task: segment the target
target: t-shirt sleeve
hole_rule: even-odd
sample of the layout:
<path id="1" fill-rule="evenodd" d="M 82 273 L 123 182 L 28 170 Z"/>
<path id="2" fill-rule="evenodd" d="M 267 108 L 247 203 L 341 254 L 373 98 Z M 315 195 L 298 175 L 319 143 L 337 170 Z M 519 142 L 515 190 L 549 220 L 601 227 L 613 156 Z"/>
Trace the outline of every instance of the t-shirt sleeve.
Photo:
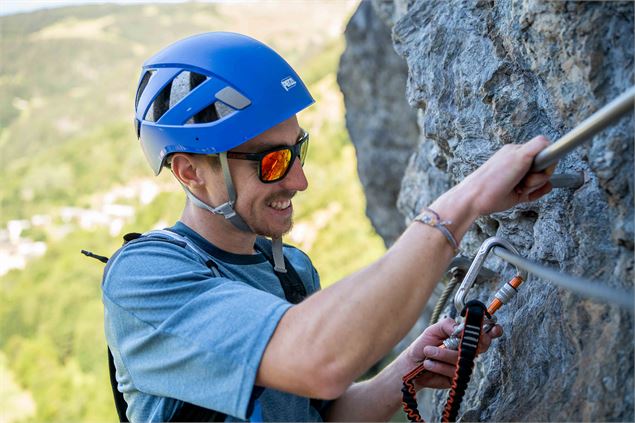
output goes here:
<path id="1" fill-rule="evenodd" d="M 177 245 L 161 241 L 147 241 L 142 244 L 127 246 L 112 262 L 103 283 L 103 295 L 106 312 L 106 332 L 111 349 L 116 349 L 121 358 L 135 388 L 148 394 L 174 398 L 245 419 L 259 365 L 265 349 L 281 317 L 292 306 L 283 299 L 242 282 L 214 276 L 193 253 Z"/>

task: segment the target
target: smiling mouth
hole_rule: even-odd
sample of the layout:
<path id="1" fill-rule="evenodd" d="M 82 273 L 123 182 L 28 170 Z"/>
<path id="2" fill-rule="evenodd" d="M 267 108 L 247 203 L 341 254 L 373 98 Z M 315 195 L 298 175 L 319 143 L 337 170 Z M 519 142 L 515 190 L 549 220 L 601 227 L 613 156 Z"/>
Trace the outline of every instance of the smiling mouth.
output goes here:
<path id="1" fill-rule="evenodd" d="M 291 205 L 291 200 L 282 200 L 278 201 L 272 201 L 268 206 L 276 210 L 284 210 L 290 207 Z"/>

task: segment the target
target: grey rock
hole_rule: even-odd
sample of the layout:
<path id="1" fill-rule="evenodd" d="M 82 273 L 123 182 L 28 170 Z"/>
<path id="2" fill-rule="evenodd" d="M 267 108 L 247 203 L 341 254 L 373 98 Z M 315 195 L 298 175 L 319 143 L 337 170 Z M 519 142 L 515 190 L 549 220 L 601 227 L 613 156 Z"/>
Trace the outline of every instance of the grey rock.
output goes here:
<path id="1" fill-rule="evenodd" d="M 341 58 L 338 74 L 338 82 L 343 93 L 347 112 L 346 120 L 349 133 L 357 152 L 359 176 L 366 193 L 367 201 L 366 212 L 372 223 L 387 245 L 392 244 L 405 227 L 404 219 L 397 209 L 396 204 L 403 174 L 408 160 L 418 141 L 418 128 L 416 122 L 416 112 L 409 107 L 405 99 L 407 69 L 404 60 L 397 55 L 392 46 L 390 28 L 377 15 L 370 2 L 362 2 L 347 26 L 346 33 L 347 47 Z"/>
<path id="2" fill-rule="evenodd" d="M 542 133 L 554 141 L 633 84 L 634 2 L 451 1 L 399 0 L 395 2 L 374 1 L 384 20 L 393 24 L 393 46 L 407 63 L 407 102 L 417 110 L 418 144 L 405 169 L 390 175 L 400 177 L 399 209 L 408 221 L 424 205 L 472 172 L 504 144 L 524 142 Z M 633 316 L 614 306 L 585 299 L 532 276 L 515 299 L 497 314 L 506 334 L 479 360 L 462 406 L 465 421 L 634 421 Z M 478 219 L 461 243 L 465 254 L 472 257 L 483 240 L 496 234 L 510 240 L 526 258 L 568 273 L 602 281 L 611 287 L 632 289 L 634 276 L 633 116 L 624 118 L 560 161 L 557 173 L 584 172 L 586 182 L 579 190 L 559 189 L 538 201 Z M 425 390 L 420 401 L 425 414 L 438 421 L 447 392 Z M 513 276 L 513 267 L 491 257 L 486 265 L 500 272 L 503 280 Z M 474 296 L 484 301 L 494 294 L 493 282 L 475 286 Z M 375 83 L 377 75 L 363 65 L 356 77 L 359 85 Z M 379 103 L 371 96 L 358 101 L 367 108 L 392 110 L 393 104 Z M 378 46 L 363 53 L 377 56 L 386 49 Z M 370 149 L 358 150 L 359 160 L 374 152 Z M 355 115 L 354 104 L 347 103 L 348 116 Z M 377 59 L 361 56 L 355 59 L 367 63 Z M 366 186 L 369 203 L 375 194 Z M 358 135 L 351 130 L 354 143 Z"/>

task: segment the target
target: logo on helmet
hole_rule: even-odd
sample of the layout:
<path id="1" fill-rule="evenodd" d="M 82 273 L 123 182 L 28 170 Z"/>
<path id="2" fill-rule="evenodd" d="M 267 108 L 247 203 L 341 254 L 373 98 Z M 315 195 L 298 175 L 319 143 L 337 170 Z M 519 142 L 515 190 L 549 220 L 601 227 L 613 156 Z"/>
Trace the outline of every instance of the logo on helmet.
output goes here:
<path id="1" fill-rule="evenodd" d="M 295 80 L 291 77 L 290 76 L 284 79 L 280 81 L 282 86 L 287 92 L 297 84 Z"/>

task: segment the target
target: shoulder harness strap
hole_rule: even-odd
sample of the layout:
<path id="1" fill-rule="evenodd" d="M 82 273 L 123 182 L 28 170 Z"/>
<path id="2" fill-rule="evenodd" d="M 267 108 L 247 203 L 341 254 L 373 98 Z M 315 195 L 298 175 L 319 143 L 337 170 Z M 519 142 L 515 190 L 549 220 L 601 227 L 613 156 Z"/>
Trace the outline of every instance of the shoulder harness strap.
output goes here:
<path id="1" fill-rule="evenodd" d="M 166 229 L 158 229 L 149 231 L 139 236 L 143 238 L 160 237 L 167 238 L 183 245 L 183 247 L 188 248 L 196 254 L 212 272 L 215 277 L 221 277 L 221 275 L 217 265 L 208 253 L 206 252 L 195 243 L 188 238 L 173 231 Z"/>
<path id="2" fill-rule="evenodd" d="M 286 300 L 293 304 L 297 304 L 307 297 L 307 290 L 301 278 L 288 259 L 283 256 L 285 268 L 280 270 L 276 265 L 275 250 L 272 246 L 272 242 L 263 237 L 257 237 L 255 247 L 259 251 L 266 257 L 274 269 L 274 272 L 278 278 L 283 289 Z M 310 404 L 321 416 L 323 420 L 326 420 L 326 410 L 330 402 L 312 398 Z"/>
<path id="3" fill-rule="evenodd" d="M 306 288 L 300 277 L 286 257 L 284 257 L 286 272 L 275 270 L 276 269 L 272 246 L 271 242 L 264 238 L 258 236 L 255 246 L 267 259 L 271 263 L 274 268 L 274 271 L 280 282 L 286 298 L 290 303 L 297 304 L 303 300 L 307 295 Z"/>

